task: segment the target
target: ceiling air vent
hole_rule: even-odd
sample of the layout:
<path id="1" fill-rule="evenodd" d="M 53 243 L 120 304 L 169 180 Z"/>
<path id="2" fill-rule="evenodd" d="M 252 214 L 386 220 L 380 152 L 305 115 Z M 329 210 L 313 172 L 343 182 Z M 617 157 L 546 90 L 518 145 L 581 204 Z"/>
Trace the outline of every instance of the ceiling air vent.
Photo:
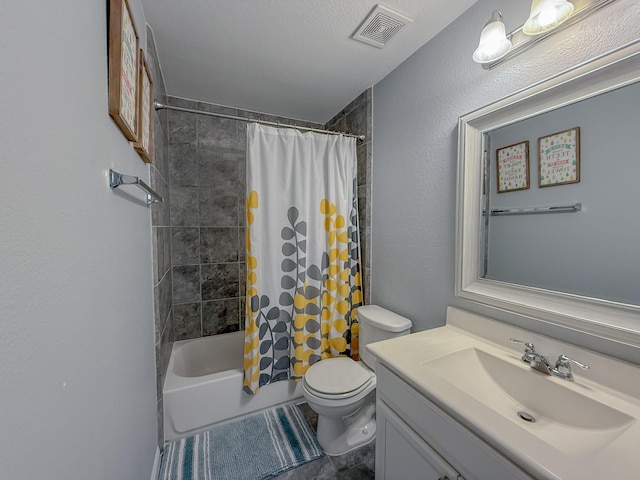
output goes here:
<path id="1" fill-rule="evenodd" d="M 381 5 L 377 5 L 370 14 L 360 25 L 351 38 L 382 49 L 405 25 L 413 21 L 413 20 L 390 9 Z"/>

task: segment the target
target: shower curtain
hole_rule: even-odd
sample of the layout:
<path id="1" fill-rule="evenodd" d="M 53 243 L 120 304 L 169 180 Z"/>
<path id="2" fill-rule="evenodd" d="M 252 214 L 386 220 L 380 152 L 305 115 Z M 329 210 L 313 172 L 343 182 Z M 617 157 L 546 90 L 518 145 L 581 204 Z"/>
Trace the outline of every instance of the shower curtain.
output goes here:
<path id="1" fill-rule="evenodd" d="M 244 390 L 254 394 L 262 385 L 289 378 L 300 379 L 311 364 L 326 358 L 357 355 L 357 326 L 355 314 L 362 301 L 358 223 L 355 139 L 340 135 L 305 133 L 286 128 L 279 129 L 258 124 L 249 124 L 247 134 L 247 147 L 246 262 L 247 266 L 244 365 Z"/>

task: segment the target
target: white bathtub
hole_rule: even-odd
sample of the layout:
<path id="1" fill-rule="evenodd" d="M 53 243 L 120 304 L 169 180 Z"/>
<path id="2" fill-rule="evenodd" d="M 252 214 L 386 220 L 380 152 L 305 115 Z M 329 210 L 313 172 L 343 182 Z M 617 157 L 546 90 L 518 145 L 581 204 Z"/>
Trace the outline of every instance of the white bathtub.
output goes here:
<path id="1" fill-rule="evenodd" d="M 243 332 L 233 333 L 175 342 L 172 351 L 163 390 L 164 412 L 164 437 L 166 442 L 189 436 L 207 429 L 214 424 L 227 421 L 243 415 L 276 405 L 301 399 L 302 395 L 301 383 L 288 380 L 278 382 L 262 387 L 256 395 L 249 395 L 242 390 Z"/>

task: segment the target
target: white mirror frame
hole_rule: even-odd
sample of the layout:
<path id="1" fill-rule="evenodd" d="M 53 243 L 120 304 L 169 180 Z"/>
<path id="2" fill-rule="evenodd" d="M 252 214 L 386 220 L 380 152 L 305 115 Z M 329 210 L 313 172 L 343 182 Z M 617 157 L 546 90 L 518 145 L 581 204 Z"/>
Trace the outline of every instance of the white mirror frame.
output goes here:
<path id="1" fill-rule="evenodd" d="M 487 279 L 480 277 L 480 251 L 482 212 L 483 139 L 485 134 L 495 129 L 640 81 L 640 40 L 634 42 L 529 87 L 501 100 L 460 117 L 459 125 L 456 224 L 455 296 L 553 324 L 634 346 L 640 347 L 640 305 L 631 305 Z"/>

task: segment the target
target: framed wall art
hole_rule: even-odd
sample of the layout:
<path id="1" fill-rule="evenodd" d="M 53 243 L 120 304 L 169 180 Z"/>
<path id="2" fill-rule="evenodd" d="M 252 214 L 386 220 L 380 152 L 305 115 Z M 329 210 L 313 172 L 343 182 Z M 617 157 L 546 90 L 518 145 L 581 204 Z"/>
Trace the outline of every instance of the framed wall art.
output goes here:
<path id="1" fill-rule="evenodd" d="M 129 141 L 137 141 L 138 131 L 138 98 L 137 94 L 139 61 L 138 62 L 139 39 L 133 17 L 127 0 L 109 0 L 109 114 Z"/>
<path id="2" fill-rule="evenodd" d="M 530 188 L 529 161 L 529 141 L 524 141 L 519 143 L 497 149 L 496 153 L 497 169 L 497 192 L 502 193 L 521 190 L 525 190 Z"/>
<path id="3" fill-rule="evenodd" d="M 152 163 L 153 157 L 153 116 L 154 112 L 153 105 L 153 83 L 149 68 L 142 50 L 140 50 L 140 58 L 138 88 L 138 126 L 139 124 L 138 139 L 134 144 L 134 148 L 146 163 Z"/>
<path id="4" fill-rule="evenodd" d="M 538 151 L 539 187 L 544 187 L 575 183 L 580 182 L 580 127 L 574 127 L 574 128 L 538 138 Z"/>

